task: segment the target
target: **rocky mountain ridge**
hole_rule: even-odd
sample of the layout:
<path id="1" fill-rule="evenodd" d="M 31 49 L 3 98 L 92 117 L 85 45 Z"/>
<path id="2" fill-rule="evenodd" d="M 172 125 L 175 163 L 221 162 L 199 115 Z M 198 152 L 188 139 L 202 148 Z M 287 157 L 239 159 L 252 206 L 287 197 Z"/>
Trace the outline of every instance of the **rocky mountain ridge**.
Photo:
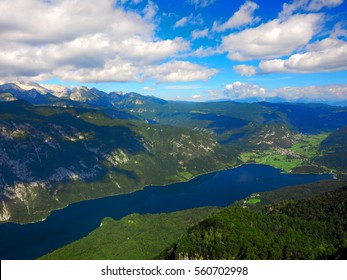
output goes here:
<path id="1" fill-rule="evenodd" d="M 32 222 L 45 218 L 52 209 L 60 208 L 77 201 L 135 191 L 147 185 L 160 185 L 187 180 L 204 173 L 232 167 L 247 162 L 255 162 L 257 155 L 270 150 L 269 162 L 284 159 L 296 160 L 295 154 L 287 149 L 309 135 L 322 134 L 327 135 L 347 125 L 347 108 L 330 106 L 322 104 L 274 104 L 265 102 L 248 104 L 227 101 L 221 102 L 174 102 L 135 93 L 109 93 L 85 87 L 69 88 L 32 84 L 13 83 L 0 85 L 0 201 L 0 221 Z M 307 172 L 307 167 L 300 162 L 314 166 L 329 163 L 329 170 L 336 170 L 343 175 L 346 166 L 344 158 L 345 134 L 343 129 L 328 139 L 332 144 L 309 150 L 314 151 L 306 161 L 297 161 L 296 165 L 301 172 Z M 305 156 L 304 146 L 299 151 Z M 317 139 L 315 146 L 320 147 Z"/>
<path id="2" fill-rule="evenodd" d="M 62 100 L 66 100 L 80 102 L 84 102 L 91 105 L 109 107 L 113 107 L 112 101 L 118 98 L 121 93 L 117 92 L 106 93 L 95 88 L 90 89 L 84 86 L 70 87 L 66 87 L 58 85 L 47 85 L 35 83 L 14 82 L 12 83 L 5 83 L 0 85 L 0 100 L 6 101 L 3 95 L 8 94 L 12 95 L 13 99 L 20 99 L 28 101 L 35 104 L 51 104 Z"/>

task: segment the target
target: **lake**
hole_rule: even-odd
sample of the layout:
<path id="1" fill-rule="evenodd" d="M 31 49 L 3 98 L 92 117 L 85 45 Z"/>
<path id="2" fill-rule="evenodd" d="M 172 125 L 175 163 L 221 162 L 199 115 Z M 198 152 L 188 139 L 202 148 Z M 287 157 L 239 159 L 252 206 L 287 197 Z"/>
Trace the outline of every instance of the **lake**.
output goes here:
<path id="1" fill-rule="evenodd" d="M 110 217 L 118 219 L 133 213 L 141 213 L 139 214 L 169 212 L 205 206 L 226 206 L 255 192 L 269 191 L 287 186 L 307 183 L 332 178 L 332 175 L 302 174 L 284 174 L 278 169 L 268 166 L 251 164 L 232 169 L 199 176 L 188 182 L 172 184 L 164 187 L 154 186 L 146 187 L 142 190 L 129 194 L 115 196 L 76 203 L 58 211 L 52 211 L 51 215 L 44 221 L 32 224 L 20 225 L 9 223 L 0 225 L 0 259 L 34 259 L 85 236 L 100 225 L 101 220 L 105 217 Z"/>

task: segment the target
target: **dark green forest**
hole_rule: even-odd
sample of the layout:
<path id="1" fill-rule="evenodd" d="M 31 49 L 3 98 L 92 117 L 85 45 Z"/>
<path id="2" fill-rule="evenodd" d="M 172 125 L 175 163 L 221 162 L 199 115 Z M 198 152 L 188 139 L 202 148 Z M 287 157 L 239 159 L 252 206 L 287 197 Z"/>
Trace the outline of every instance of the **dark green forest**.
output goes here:
<path id="1" fill-rule="evenodd" d="M 293 201 L 284 201 L 280 203 L 264 207 L 262 212 L 258 213 L 247 208 L 232 206 L 212 215 L 200 223 L 193 227 L 172 246 L 160 254 L 159 258 L 164 259 L 347 259 L 347 186 L 312 198 Z"/>

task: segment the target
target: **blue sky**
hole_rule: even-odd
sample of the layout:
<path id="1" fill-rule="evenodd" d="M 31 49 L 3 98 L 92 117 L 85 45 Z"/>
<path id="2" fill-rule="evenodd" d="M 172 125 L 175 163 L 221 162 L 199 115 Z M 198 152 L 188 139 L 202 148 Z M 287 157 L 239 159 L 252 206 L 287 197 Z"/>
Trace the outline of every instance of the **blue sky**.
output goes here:
<path id="1" fill-rule="evenodd" d="M 236 0 L 178 0 L 174 1 L 154 0 L 1 0 L 0 5 L 0 35 L 3 40 L 0 44 L 0 80 L 5 81 L 17 80 L 70 86 L 83 85 L 107 91 L 134 91 L 173 100 L 189 100 L 202 101 L 218 99 L 251 100 L 319 101 L 339 104 L 347 101 L 347 3 L 342 0 L 305 0 L 283 1 L 256 0 L 252 1 Z"/>

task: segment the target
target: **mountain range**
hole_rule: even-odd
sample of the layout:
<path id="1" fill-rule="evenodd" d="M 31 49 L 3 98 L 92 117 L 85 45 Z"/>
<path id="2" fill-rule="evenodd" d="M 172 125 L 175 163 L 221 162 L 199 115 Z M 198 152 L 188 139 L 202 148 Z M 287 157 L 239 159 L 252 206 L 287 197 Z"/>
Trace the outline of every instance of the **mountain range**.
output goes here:
<path id="1" fill-rule="evenodd" d="M 15 82 L 0 85 L 0 153 L 0 220 L 21 223 L 33 222 L 46 218 L 51 210 L 63 207 L 73 202 L 135 191 L 147 185 L 160 185 L 187 180 L 204 173 L 234 167 L 243 163 L 265 163 L 281 168 L 288 172 L 330 172 L 342 178 L 346 171 L 347 107 L 339 107 L 322 104 L 260 103 L 240 103 L 228 101 L 212 102 L 185 102 L 169 101 L 132 92 L 124 94 L 120 92 L 106 93 L 94 88 L 80 87 L 72 88 Z"/>

